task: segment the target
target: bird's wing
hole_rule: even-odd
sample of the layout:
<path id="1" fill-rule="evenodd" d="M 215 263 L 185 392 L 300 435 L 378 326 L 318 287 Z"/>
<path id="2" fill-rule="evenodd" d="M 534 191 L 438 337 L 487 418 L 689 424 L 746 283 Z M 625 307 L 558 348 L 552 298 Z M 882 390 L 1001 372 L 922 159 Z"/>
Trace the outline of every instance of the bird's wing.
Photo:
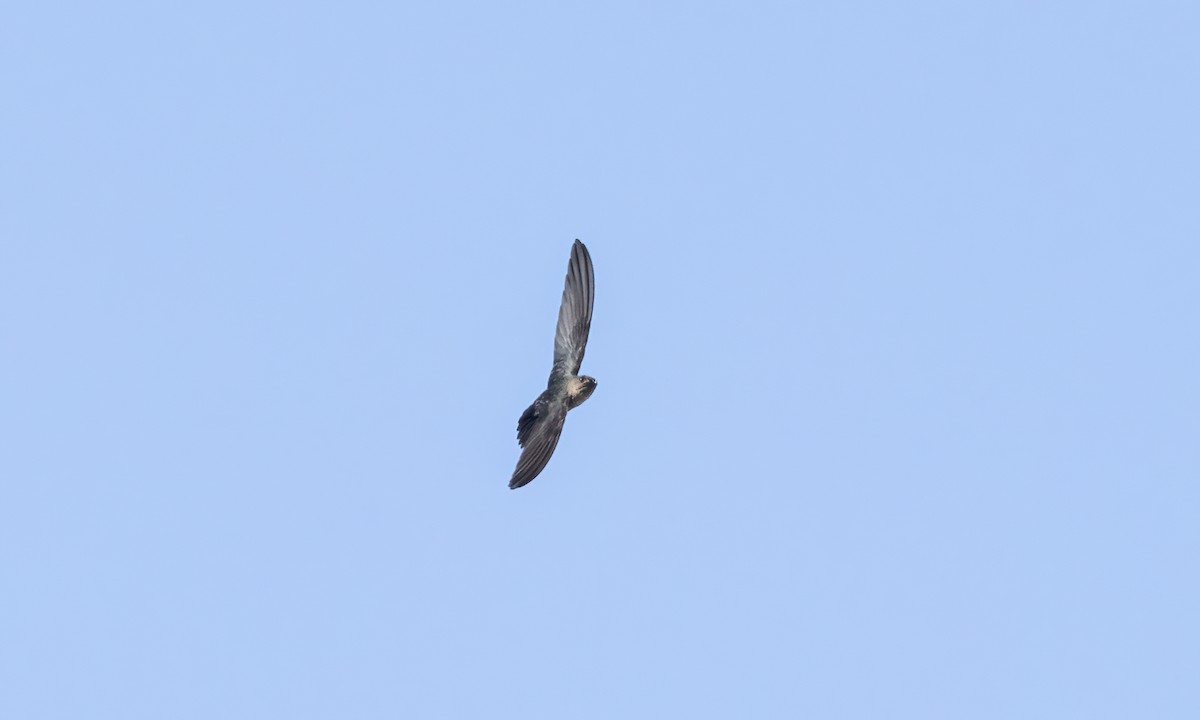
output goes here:
<path id="1" fill-rule="evenodd" d="M 545 467 L 554 451 L 562 431 L 568 410 L 566 403 L 550 401 L 540 398 L 524 412 L 518 422 L 518 440 L 523 450 L 509 484 L 510 489 L 518 488 L 532 481 Z"/>
<path id="2" fill-rule="evenodd" d="M 588 251 L 582 242 L 575 240 L 566 276 L 558 320 L 554 353 L 554 364 L 551 377 L 565 375 L 573 376 L 579 373 L 590 329 L 594 296 L 594 276 L 592 262 Z"/>

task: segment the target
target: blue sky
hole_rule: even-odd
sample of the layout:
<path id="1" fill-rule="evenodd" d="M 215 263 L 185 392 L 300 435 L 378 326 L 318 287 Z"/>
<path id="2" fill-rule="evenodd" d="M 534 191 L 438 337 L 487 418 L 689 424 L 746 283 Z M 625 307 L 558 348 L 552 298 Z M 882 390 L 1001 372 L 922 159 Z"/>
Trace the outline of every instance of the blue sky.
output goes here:
<path id="1" fill-rule="evenodd" d="M 46 3 L 0 9 L 0 598 L 0 717 L 35 718 L 1194 718 L 1200 713 L 1200 529 L 1200 205 L 1200 13 L 1192 3 L 435 4 Z M 586 241 L 596 264 L 596 308 L 584 371 L 600 381 L 594 397 L 571 415 L 553 461 L 531 486 L 510 492 L 517 416 L 544 386 L 570 242 Z"/>

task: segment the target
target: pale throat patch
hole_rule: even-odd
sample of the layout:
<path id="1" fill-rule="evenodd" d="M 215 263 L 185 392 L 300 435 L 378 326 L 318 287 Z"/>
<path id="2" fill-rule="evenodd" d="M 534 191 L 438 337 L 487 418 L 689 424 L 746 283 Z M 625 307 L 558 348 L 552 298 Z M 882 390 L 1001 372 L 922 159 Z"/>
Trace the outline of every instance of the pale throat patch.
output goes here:
<path id="1" fill-rule="evenodd" d="M 581 377 L 574 377 L 569 381 L 567 389 L 568 394 L 573 397 L 577 396 L 584 390 L 585 384 Z"/>

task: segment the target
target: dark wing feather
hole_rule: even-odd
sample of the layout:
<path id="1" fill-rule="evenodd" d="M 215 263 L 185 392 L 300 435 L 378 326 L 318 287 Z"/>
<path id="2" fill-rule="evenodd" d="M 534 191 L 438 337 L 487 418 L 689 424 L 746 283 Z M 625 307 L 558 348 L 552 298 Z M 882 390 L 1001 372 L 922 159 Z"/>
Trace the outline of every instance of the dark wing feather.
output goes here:
<path id="1" fill-rule="evenodd" d="M 510 489 L 518 488 L 530 482 L 544 469 L 555 449 L 563 428 L 568 409 L 566 403 L 549 401 L 540 398 L 521 415 L 518 425 L 518 438 L 523 450 L 509 484 Z"/>
<path id="2" fill-rule="evenodd" d="M 573 246 L 566 277 L 556 332 L 554 355 L 554 364 L 551 376 L 577 375 L 581 365 L 589 334 L 594 297 L 594 273 L 590 255 L 582 242 L 576 240 Z"/>

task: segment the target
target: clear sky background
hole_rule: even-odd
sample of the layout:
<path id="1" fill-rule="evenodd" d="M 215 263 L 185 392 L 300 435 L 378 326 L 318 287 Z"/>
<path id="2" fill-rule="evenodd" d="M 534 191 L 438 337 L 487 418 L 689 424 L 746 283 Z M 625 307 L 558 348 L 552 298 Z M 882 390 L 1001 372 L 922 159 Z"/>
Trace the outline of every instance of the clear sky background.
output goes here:
<path id="1" fill-rule="evenodd" d="M 1200 717 L 1200 10 L 1191 2 L 626 3 L 28 3 L 0 9 L 0 717 L 38 718 L 1191 718 Z M 544 387 L 570 242 L 589 244 L 598 286 L 586 371 L 600 381 L 595 395 L 571 416 L 552 462 L 528 488 L 510 492 L 517 417 Z"/>

